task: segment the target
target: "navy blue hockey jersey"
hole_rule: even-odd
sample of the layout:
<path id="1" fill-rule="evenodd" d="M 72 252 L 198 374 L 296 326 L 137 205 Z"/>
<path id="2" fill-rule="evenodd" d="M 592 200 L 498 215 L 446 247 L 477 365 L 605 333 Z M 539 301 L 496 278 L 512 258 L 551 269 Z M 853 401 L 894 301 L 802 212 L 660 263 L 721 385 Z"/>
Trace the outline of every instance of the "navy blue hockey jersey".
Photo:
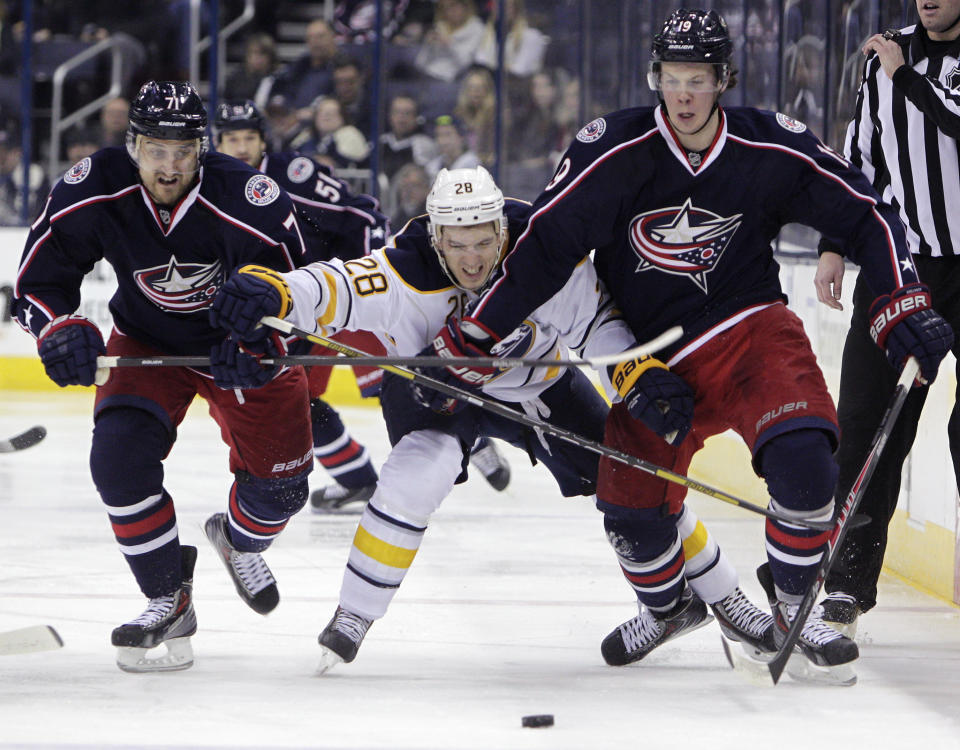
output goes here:
<path id="1" fill-rule="evenodd" d="M 300 224 L 310 261 L 325 261 L 337 257 L 345 260 L 362 257 L 385 244 L 390 230 L 389 219 L 379 211 L 379 204 L 372 196 L 352 193 L 347 184 L 333 175 L 328 167 L 295 152 L 265 154 L 259 169 L 272 178 L 290 194 L 301 220 Z"/>
<path id="2" fill-rule="evenodd" d="M 271 179 L 238 160 L 216 153 L 207 154 L 197 183 L 172 209 L 156 205 L 141 184 L 137 169 L 122 147 L 104 149 L 74 165 L 54 187 L 41 214 L 30 229 L 17 278 L 13 311 L 20 325 L 36 337 L 49 320 L 75 311 L 80 304 L 80 288 L 84 275 L 103 257 L 116 272 L 118 287 L 109 304 L 116 329 L 167 353 L 208 355 L 211 346 L 225 337 L 225 331 L 210 326 L 207 309 L 231 270 L 252 262 L 286 272 L 307 262 L 291 198 Z"/>
<path id="3" fill-rule="evenodd" d="M 685 336 L 671 351 L 718 324 L 731 325 L 745 309 L 784 299 L 771 243 L 785 224 L 795 222 L 808 225 L 849 248 L 848 258 L 861 265 L 872 288 L 879 294 L 917 279 L 898 218 L 892 207 L 882 203 L 864 175 L 809 132 L 803 124 L 781 114 L 745 108 L 723 109 L 717 136 L 697 167 L 693 167 L 658 107 L 621 110 L 591 122 L 576 135 L 551 181 L 536 201 L 528 226 L 504 265 L 504 272 L 470 318 L 498 338 L 510 333 L 525 315 L 559 290 L 579 260 L 593 249 L 595 267 L 639 340 L 647 340 L 680 323 Z"/>

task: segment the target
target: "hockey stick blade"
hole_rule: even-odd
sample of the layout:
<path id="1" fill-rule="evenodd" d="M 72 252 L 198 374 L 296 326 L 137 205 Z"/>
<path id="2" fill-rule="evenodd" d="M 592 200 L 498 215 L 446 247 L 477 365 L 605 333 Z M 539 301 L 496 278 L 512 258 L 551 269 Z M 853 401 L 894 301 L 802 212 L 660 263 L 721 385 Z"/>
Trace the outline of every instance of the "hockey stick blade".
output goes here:
<path id="1" fill-rule="evenodd" d="M 384 370 L 515 422 L 558 438 L 665 480 L 699 492 L 713 498 L 777 520 L 803 525 L 818 530 L 829 530 L 833 528 L 833 522 L 796 521 L 781 515 L 777 512 L 742 499 L 683 475 L 597 442 L 588 439 L 574 432 L 516 411 L 499 402 L 480 396 L 475 393 L 426 376 L 416 371 L 390 365 L 378 365 Z M 367 354 L 362 351 L 323 336 L 305 331 L 283 321 L 276 321 L 283 324 L 280 330 L 296 337 L 325 346 L 353 358 L 360 358 L 367 362 Z M 263 322 L 272 328 L 275 319 L 264 318 Z M 450 360 L 444 359 L 444 363 L 449 364 Z"/>
<path id="2" fill-rule="evenodd" d="M 856 510 L 876 467 L 888 439 L 919 370 L 919 363 L 912 357 L 907 360 L 890 401 L 875 434 L 870 451 L 858 476 L 853 484 L 835 521 L 827 548 L 817 569 L 814 579 L 801 602 L 783 643 L 768 664 L 769 671 L 774 684 L 778 682 L 797 643 L 806 620 L 818 597 L 824 581 L 838 554 L 845 535 L 849 529 L 851 520 L 857 519 Z"/>
<path id="3" fill-rule="evenodd" d="M 12 452 L 26 449 L 31 447 L 43 440 L 47 433 L 45 428 L 41 426 L 34 426 L 24 432 L 9 439 L 4 440 L 0 440 L 0 453 Z"/>
<path id="4" fill-rule="evenodd" d="M 30 653 L 57 649 L 63 646 L 63 641 L 57 632 L 52 626 L 38 625 L 0 633 L 0 655 L 10 655 Z"/>

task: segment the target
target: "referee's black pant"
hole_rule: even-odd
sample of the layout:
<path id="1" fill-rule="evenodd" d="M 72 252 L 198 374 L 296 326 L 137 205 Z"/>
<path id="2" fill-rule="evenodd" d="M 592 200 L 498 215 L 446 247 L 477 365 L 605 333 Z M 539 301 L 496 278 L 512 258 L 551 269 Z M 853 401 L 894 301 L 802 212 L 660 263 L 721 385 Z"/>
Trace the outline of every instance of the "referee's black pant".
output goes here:
<path id="1" fill-rule="evenodd" d="M 852 319 L 843 351 L 838 413 L 841 436 L 837 456 L 839 471 L 836 500 L 842 504 L 861 470 L 877 428 L 900 375 L 890 366 L 885 354 L 870 338 L 868 311 L 875 297 L 861 273 L 855 285 Z M 826 592 L 843 591 L 856 597 L 862 612 L 876 605 L 877 584 L 886 550 L 888 525 L 897 506 L 903 464 L 916 436 L 918 422 L 929 388 L 915 388 L 911 390 L 857 511 L 871 516 L 870 524 L 848 531 L 839 555 L 825 582 Z M 931 288 L 933 307 L 951 324 L 957 337 L 953 350 L 960 363 L 960 257 L 935 258 L 914 255 L 920 279 Z M 956 477 L 960 487 L 960 402 L 960 393 L 948 422 L 948 439 Z M 939 377 L 945 377 L 942 368 Z"/>

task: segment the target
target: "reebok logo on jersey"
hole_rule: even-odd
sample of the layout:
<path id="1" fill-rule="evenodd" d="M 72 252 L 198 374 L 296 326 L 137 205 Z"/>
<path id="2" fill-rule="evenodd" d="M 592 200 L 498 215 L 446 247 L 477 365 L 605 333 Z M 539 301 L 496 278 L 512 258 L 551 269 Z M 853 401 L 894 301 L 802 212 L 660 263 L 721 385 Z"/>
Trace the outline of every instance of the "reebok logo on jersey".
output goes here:
<path id="1" fill-rule="evenodd" d="M 686 276 L 707 294 L 707 274 L 714 269 L 734 234 L 740 226 L 742 213 L 725 218 L 704 209 L 697 209 L 688 198 L 682 206 L 656 209 L 636 216 L 630 223 L 628 231 L 629 241 L 640 261 L 636 269 L 638 273 L 653 269 L 673 275 Z"/>
<path id="2" fill-rule="evenodd" d="M 134 279 L 141 292 L 157 306 L 166 311 L 176 313 L 190 313 L 208 307 L 225 280 L 225 275 L 222 267 L 218 261 L 211 264 L 187 263 L 180 263 L 173 255 L 167 264 L 146 269 L 134 271 Z"/>

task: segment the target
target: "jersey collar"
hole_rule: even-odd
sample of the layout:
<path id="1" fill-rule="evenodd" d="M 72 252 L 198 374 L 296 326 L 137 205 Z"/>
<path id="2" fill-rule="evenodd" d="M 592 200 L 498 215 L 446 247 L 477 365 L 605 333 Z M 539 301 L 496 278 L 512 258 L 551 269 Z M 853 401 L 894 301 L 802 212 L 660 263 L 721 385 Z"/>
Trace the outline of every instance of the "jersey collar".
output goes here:
<path id="1" fill-rule="evenodd" d="M 160 208 L 152 199 L 144 186 L 140 184 L 140 190 L 145 204 L 149 212 L 153 217 L 162 234 L 167 237 L 173 230 L 196 200 L 202 183 L 203 173 L 203 167 L 201 166 L 196 184 L 188 191 L 172 209 Z M 169 218 L 165 221 L 161 213 L 169 211 Z"/>
<path id="2" fill-rule="evenodd" d="M 727 123 L 723 107 L 718 107 L 720 122 L 714 139 L 708 148 L 699 166 L 694 168 L 687 158 L 687 151 L 682 145 L 664 113 L 663 105 L 659 105 L 655 111 L 655 119 L 660 133 L 668 147 L 675 157 L 686 169 L 690 174 L 695 176 L 703 172 L 719 157 L 727 138 Z"/>

